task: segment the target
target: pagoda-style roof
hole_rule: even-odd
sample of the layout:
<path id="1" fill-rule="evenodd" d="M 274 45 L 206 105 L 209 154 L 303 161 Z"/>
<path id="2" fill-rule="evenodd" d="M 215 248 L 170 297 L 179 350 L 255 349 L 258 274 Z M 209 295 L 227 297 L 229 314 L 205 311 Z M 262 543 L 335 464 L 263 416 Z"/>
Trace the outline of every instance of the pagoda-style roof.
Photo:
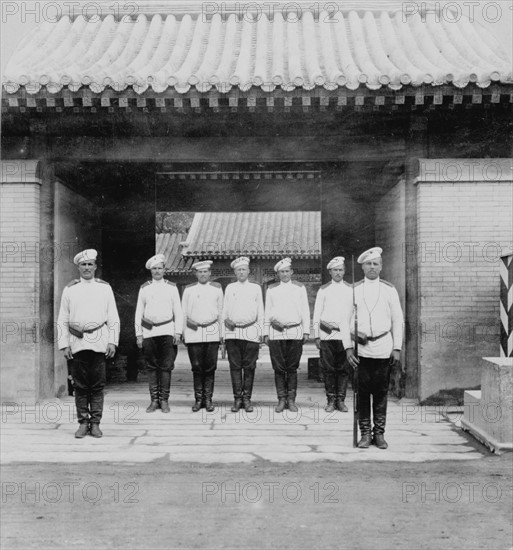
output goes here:
<path id="1" fill-rule="evenodd" d="M 181 273 L 190 271 L 192 263 L 197 259 L 205 258 L 214 259 L 231 259 L 243 255 L 253 258 L 270 259 L 287 256 L 299 259 L 318 259 L 321 255 L 321 212 L 302 212 L 264 212 L 196 213 L 187 236 L 178 233 L 170 234 L 158 234 L 156 238 L 156 251 L 166 256 L 165 268 L 167 272 Z"/>
<path id="2" fill-rule="evenodd" d="M 503 47 L 490 32 L 461 13 L 450 16 L 450 3 L 442 17 L 419 10 L 405 10 L 400 3 L 346 2 L 325 5 L 330 11 L 322 11 L 324 3 L 290 3 L 288 11 L 280 8 L 243 11 L 218 9 L 225 4 L 205 3 L 201 11 L 186 4 L 162 3 L 145 8 L 132 18 L 109 14 L 87 20 L 81 13 L 75 17 L 63 14 L 60 20 L 43 22 L 21 42 L 5 70 L 3 86 L 8 95 L 23 89 L 29 94 L 56 94 L 64 90 L 74 94 L 88 89 L 96 94 L 108 91 L 158 94 L 169 91 L 180 94 L 214 92 L 225 94 L 234 89 L 245 92 L 254 88 L 264 92 L 300 90 L 304 91 L 366 88 L 372 90 L 383 88 L 395 91 L 407 86 L 451 86 L 462 88 L 472 83 L 484 89 L 492 83 L 513 84 L 511 50 Z"/>

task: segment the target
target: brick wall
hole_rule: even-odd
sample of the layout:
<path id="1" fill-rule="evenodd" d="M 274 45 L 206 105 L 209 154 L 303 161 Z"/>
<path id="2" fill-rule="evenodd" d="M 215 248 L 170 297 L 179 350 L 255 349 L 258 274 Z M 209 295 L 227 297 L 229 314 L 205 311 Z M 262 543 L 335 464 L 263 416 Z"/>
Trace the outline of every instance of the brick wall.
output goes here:
<path id="1" fill-rule="evenodd" d="M 1 236 L 0 283 L 1 350 L 0 355 L 1 371 L 0 397 L 2 401 L 11 400 L 33 402 L 38 390 L 38 371 L 39 351 L 38 340 L 39 318 L 39 289 L 40 193 L 40 183 L 35 175 L 35 162 L 30 173 L 26 169 L 30 161 L 22 161 L 23 166 L 11 161 L 6 170 L 6 163 L 2 163 L 2 178 L 0 184 L 0 230 Z"/>
<path id="2" fill-rule="evenodd" d="M 422 161 L 418 185 L 418 236 L 417 251 L 420 295 L 419 344 L 420 379 L 419 395 L 422 400 L 440 391 L 458 388 L 471 388 L 480 385 L 480 357 L 499 355 L 499 276 L 500 256 L 512 246 L 513 224 L 513 187 L 511 173 L 511 161 L 498 159 L 474 160 L 445 159 Z"/>

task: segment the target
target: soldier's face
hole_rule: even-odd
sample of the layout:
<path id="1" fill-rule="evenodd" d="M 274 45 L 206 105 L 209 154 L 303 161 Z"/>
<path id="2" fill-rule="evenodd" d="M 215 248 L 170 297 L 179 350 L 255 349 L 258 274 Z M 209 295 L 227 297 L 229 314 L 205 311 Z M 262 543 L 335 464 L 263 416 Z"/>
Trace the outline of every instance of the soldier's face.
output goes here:
<path id="1" fill-rule="evenodd" d="M 199 283 L 204 284 L 209 281 L 211 272 L 209 268 L 204 268 L 202 269 L 197 269 L 196 272 L 196 277 Z"/>
<path id="2" fill-rule="evenodd" d="M 286 283 L 290 281 L 293 273 L 293 269 L 288 267 L 278 270 L 278 274 L 280 281 Z"/>
<path id="3" fill-rule="evenodd" d="M 332 278 L 335 282 L 340 282 L 343 278 L 345 274 L 345 267 L 336 267 L 338 268 L 334 268 L 330 269 L 330 273 Z"/>
<path id="4" fill-rule="evenodd" d="M 157 280 L 157 281 L 162 279 L 164 275 L 164 266 L 161 262 L 155 266 L 151 268 L 152 279 Z"/>
<path id="5" fill-rule="evenodd" d="M 236 277 L 239 282 L 244 282 L 248 279 L 249 273 L 249 267 L 243 265 L 235 268 L 234 271 Z"/>
<path id="6" fill-rule="evenodd" d="M 96 270 L 97 266 L 95 261 L 83 261 L 78 264 L 78 268 L 80 277 L 86 280 L 89 280 L 93 278 Z"/>
<path id="7" fill-rule="evenodd" d="M 364 272 L 365 277 L 372 280 L 377 279 L 382 269 L 382 262 L 381 257 L 373 260 L 368 261 L 362 264 L 362 268 Z"/>

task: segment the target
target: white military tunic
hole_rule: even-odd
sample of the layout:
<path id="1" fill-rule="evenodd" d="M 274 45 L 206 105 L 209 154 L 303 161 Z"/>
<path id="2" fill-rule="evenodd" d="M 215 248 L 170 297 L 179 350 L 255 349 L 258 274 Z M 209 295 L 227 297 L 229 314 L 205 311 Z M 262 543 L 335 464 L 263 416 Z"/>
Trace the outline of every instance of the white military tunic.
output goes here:
<path id="1" fill-rule="evenodd" d="M 355 298 L 358 310 L 358 331 L 374 337 L 390 331 L 387 335 L 375 341 L 369 341 L 366 345 L 358 344 L 358 354 L 363 357 L 378 358 L 389 358 L 393 349 L 398 350 L 402 349 L 404 318 L 397 291 L 393 285 L 379 278 L 372 280 L 366 278 L 355 285 Z M 354 313 L 351 322 L 351 327 L 354 327 Z"/>
<path id="2" fill-rule="evenodd" d="M 216 282 L 209 282 L 202 284 L 198 282 L 187 286 L 184 291 L 182 300 L 184 337 L 186 343 L 199 343 L 216 342 L 220 340 L 221 334 L 220 328 L 223 305 L 223 294 L 221 285 Z M 205 327 L 198 327 L 196 331 L 186 326 L 188 319 L 197 324 L 205 324 L 215 322 Z"/>
<path id="3" fill-rule="evenodd" d="M 111 285 L 100 279 L 94 279 L 86 280 L 81 278 L 73 281 L 66 286 L 62 295 L 60 310 L 57 323 L 59 349 L 70 347 L 73 354 L 83 350 L 91 350 L 96 352 L 105 353 L 109 343 L 118 346 L 120 329 L 120 321 Z M 73 328 L 82 331 L 104 325 L 100 328 L 90 333 L 84 333 L 82 339 L 70 334 L 68 327 L 70 323 Z"/>
<path id="4" fill-rule="evenodd" d="M 310 334 L 310 311 L 306 289 L 303 284 L 295 281 L 290 281 L 286 283 L 282 282 L 271 285 L 268 289 L 266 297 L 265 311 L 264 334 L 268 336 L 272 340 L 279 340 L 302 339 L 305 333 Z M 285 329 L 281 333 L 270 326 L 272 321 L 276 321 L 284 325 L 299 324 L 299 326 Z"/>
<path id="5" fill-rule="evenodd" d="M 142 285 L 139 291 L 135 317 L 135 332 L 137 337 L 141 336 L 145 338 L 168 335 L 170 336 L 181 335 L 183 326 L 183 315 L 178 290 L 175 284 L 164 279 L 156 280 L 152 279 Z M 154 323 L 160 323 L 173 318 L 173 321 L 159 326 L 154 326 L 151 330 L 141 326 L 142 317 Z"/>
<path id="6" fill-rule="evenodd" d="M 247 280 L 242 283 L 238 281 L 228 285 L 225 291 L 223 312 L 222 319 L 222 333 L 226 339 L 240 339 L 255 342 L 259 342 L 263 336 L 264 310 L 261 286 Z M 245 325 L 253 322 L 251 326 L 243 328 L 237 327 L 232 331 L 227 328 L 224 323 L 226 319 L 238 325 Z"/>
<path id="7" fill-rule="evenodd" d="M 344 281 L 337 282 L 332 280 L 332 281 L 322 286 L 317 293 L 314 309 L 313 321 L 314 337 L 323 340 L 341 340 L 345 349 L 352 347 L 349 323 L 353 308 L 352 286 Z M 340 330 L 334 330 L 329 334 L 320 328 L 321 321 L 330 324 L 335 324 Z"/>

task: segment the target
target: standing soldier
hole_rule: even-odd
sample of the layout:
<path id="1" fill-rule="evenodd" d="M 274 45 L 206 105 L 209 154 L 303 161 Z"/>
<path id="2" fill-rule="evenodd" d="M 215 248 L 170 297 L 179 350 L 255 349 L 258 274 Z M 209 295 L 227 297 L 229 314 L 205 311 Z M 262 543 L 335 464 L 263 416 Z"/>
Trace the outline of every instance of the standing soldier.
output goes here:
<path id="1" fill-rule="evenodd" d="M 145 283 L 140 287 L 135 316 L 135 330 L 138 348 L 143 350 L 147 366 L 149 389 L 151 401 L 145 412 L 152 413 L 160 407 L 163 413 L 170 413 L 169 402 L 171 376 L 177 353 L 177 346 L 182 333 L 183 318 L 179 294 L 175 284 L 164 279 L 164 268 L 165 256 L 158 253 L 147 261 L 145 267 L 151 272 L 152 280 Z"/>
<path id="2" fill-rule="evenodd" d="M 351 286 L 343 280 L 345 272 L 344 257 L 335 257 L 328 263 L 327 268 L 330 273 L 332 280 L 319 289 L 315 303 L 313 321 L 315 343 L 321 354 L 321 366 L 323 370 L 327 403 L 325 408 L 326 412 L 332 412 L 336 409 L 342 412 L 348 411 L 345 400 L 349 376 L 346 360 L 346 348 L 352 348 L 348 318 L 351 314 L 353 306 Z"/>
<path id="3" fill-rule="evenodd" d="M 362 253 L 358 258 L 357 262 L 362 265 L 365 278 L 355 285 L 355 298 L 358 314 L 358 358 L 355 357 L 351 350 L 347 350 L 348 360 L 353 367 L 359 364 L 358 373 L 359 426 L 362 438 L 358 443 L 358 448 L 367 448 L 372 444 L 381 449 L 386 449 L 388 445 L 384 438 L 387 406 L 387 397 L 391 367 L 399 365 L 403 336 L 403 315 L 397 291 L 393 285 L 379 277 L 382 267 L 381 248 L 375 247 Z M 372 395 L 373 437 L 371 433 L 371 422 L 370 405 Z"/>
<path id="4" fill-rule="evenodd" d="M 263 331 L 264 311 L 261 286 L 248 280 L 250 259 L 246 257 L 239 257 L 230 264 L 238 281 L 228 285 L 225 292 L 223 312 L 223 327 L 224 339 L 228 356 L 234 401 L 232 412 L 238 412 L 242 406 L 248 413 L 253 411 L 251 400 L 256 364 Z"/>
<path id="5" fill-rule="evenodd" d="M 198 282 L 189 285 L 185 288 L 182 301 L 184 320 L 184 340 L 187 346 L 193 374 L 193 382 L 195 398 L 195 402 L 192 408 L 193 412 L 198 412 L 203 405 L 209 413 L 215 410 L 212 401 L 219 346 L 222 341 L 220 328 L 223 304 L 223 292 L 220 284 L 216 282 L 210 282 L 212 260 L 198 261 L 192 265 Z"/>
<path id="6" fill-rule="evenodd" d="M 304 285 L 291 279 L 293 273 L 291 258 L 286 258 L 279 261 L 274 267 L 274 271 L 278 273 L 280 282 L 269 286 L 266 297 L 264 333 L 264 341 L 269 347 L 272 366 L 275 374 L 275 382 L 278 400 L 275 412 L 281 412 L 287 407 L 292 412 L 298 412 L 295 402 L 297 389 L 297 370 L 299 366 L 304 343 L 308 340 L 310 325 L 310 313 L 307 294 Z"/>
<path id="7" fill-rule="evenodd" d="M 99 426 L 102 417 L 104 400 L 103 390 L 106 380 L 106 368 L 105 359 L 113 358 L 119 341 L 120 323 L 113 292 L 109 284 L 100 279 L 95 278 L 97 251 L 93 249 L 87 249 L 74 256 L 74 263 L 78 268 L 80 278 L 69 283 L 63 291 L 58 319 L 59 349 L 64 350 L 64 357 L 71 362 L 71 371 L 73 380 L 77 415 L 80 426 L 75 433 L 75 438 L 84 438 L 88 433 L 95 438 L 103 437 Z"/>

